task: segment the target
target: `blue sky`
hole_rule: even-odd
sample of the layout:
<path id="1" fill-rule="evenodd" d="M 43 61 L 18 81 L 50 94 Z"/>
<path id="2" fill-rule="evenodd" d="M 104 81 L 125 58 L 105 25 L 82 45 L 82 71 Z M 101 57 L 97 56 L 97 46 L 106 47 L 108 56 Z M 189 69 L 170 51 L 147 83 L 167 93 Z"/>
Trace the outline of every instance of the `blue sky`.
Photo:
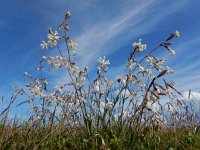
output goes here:
<path id="1" fill-rule="evenodd" d="M 96 60 L 99 56 L 105 56 L 111 61 L 110 70 L 110 75 L 116 75 L 120 73 L 132 47 L 132 43 L 142 38 L 143 42 L 147 44 L 149 50 L 153 48 L 165 39 L 171 33 L 177 30 L 181 31 L 182 36 L 174 41 L 172 48 L 176 51 L 176 55 L 172 58 L 167 51 L 163 49 L 158 51 L 158 55 L 167 58 L 169 64 L 175 72 L 171 77 L 175 82 L 178 88 L 183 92 L 191 89 L 195 91 L 199 91 L 200 79 L 200 28 L 200 1 L 196 0 L 123 0 L 108 0 L 110 1 L 100 0 L 39 0 L 30 1 L 24 0 L 1 0 L 0 13 L 0 27 L 1 39 L 0 49 L 1 53 L 0 58 L 0 95 L 8 95 L 11 90 L 10 85 L 15 84 L 23 85 L 27 80 L 22 76 L 25 71 L 33 73 L 35 67 L 42 56 L 53 54 L 52 50 L 44 51 L 40 51 L 40 45 L 41 41 L 46 39 L 47 30 L 50 25 L 54 30 L 60 22 L 61 23 L 64 15 L 67 9 L 71 9 L 72 17 L 69 22 L 71 29 L 70 34 L 79 45 L 77 58 L 79 66 L 88 66 L 91 72 L 95 70 L 97 65 Z M 65 80 L 65 76 L 58 72 L 54 72 L 50 78 L 58 78 L 62 81 Z"/>

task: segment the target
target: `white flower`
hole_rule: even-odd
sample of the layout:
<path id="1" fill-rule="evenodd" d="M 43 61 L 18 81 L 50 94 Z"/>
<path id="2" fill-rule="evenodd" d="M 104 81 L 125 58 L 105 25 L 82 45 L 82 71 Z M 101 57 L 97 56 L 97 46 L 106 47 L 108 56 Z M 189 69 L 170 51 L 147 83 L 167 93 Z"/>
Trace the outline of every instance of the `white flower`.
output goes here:
<path id="1" fill-rule="evenodd" d="M 139 63 L 138 66 L 140 72 L 144 72 L 144 69 Z"/>
<path id="2" fill-rule="evenodd" d="M 46 96 L 46 94 L 45 96 L 43 92 L 38 93 L 40 94 L 40 98 L 41 96 L 42 98 Z"/>
<path id="3" fill-rule="evenodd" d="M 113 107 L 113 103 L 109 101 L 108 101 L 105 106 L 106 109 L 109 109 Z"/>
<path id="4" fill-rule="evenodd" d="M 98 93 L 100 89 L 98 85 L 95 85 L 94 88 L 94 92 L 97 93 Z"/>
<path id="5" fill-rule="evenodd" d="M 173 73 L 173 70 L 168 66 L 166 67 L 167 73 Z"/>
<path id="6" fill-rule="evenodd" d="M 39 120 L 42 118 L 39 116 L 37 116 L 36 119 Z"/>
<path id="7" fill-rule="evenodd" d="M 94 87 L 94 92 L 97 93 L 100 91 L 99 83 L 100 82 L 96 81 Z"/>
<path id="8" fill-rule="evenodd" d="M 169 51 L 172 56 L 175 55 L 175 51 L 170 48 L 171 47 L 165 46 L 165 48 Z"/>
<path id="9" fill-rule="evenodd" d="M 84 103 L 86 102 L 86 98 L 81 96 L 80 97 L 80 104 L 81 102 Z"/>
<path id="10" fill-rule="evenodd" d="M 48 33 L 50 34 L 48 34 L 48 39 L 51 40 L 59 40 L 61 37 L 56 34 L 58 34 L 56 30 L 53 34 Z"/>
<path id="11" fill-rule="evenodd" d="M 174 117 L 175 121 L 177 121 L 177 123 L 180 119 L 181 118 L 180 115 L 176 114 Z"/>
<path id="12" fill-rule="evenodd" d="M 104 84 L 106 88 L 106 90 L 109 90 L 112 86 L 113 82 L 112 84 L 112 81 L 108 81 L 104 83 Z"/>
<path id="13" fill-rule="evenodd" d="M 40 87 L 36 85 L 35 86 L 31 88 L 31 91 L 35 97 L 36 96 L 39 94 L 41 94 L 40 89 Z"/>
<path id="14" fill-rule="evenodd" d="M 85 81 L 85 77 L 79 77 L 77 80 L 76 84 L 77 88 L 79 88 L 83 86 L 83 82 Z"/>
<path id="15" fill-rule="evenodd" d="M 175 54 L 175 51 L 170 48 L 169 47 L 169 51 L 172 56 L 176 55 Z"/>
<path id="16" fill-rule="evenodd" d="M 47 85 L 48 83 L 46 79 L 43 81 L 43 84 Z"/>
<path id="17" fill-rule="evenodd" d="M 177 29 L 174 34 L 175 37 L 180 37 L 181 34 Z"/>
<path id="18" fill-rule="evenodd" d="M 122 115 L 123 119 L 130 118 L 132 116 L 131 113 L 130 113 L 127 111 L 123 111 L 123 117 Z"/>
<path id="19" fill-rule="evenodd" d="M 32 76 L 26 72 L 24 72 L 24 76 L 31 78 L 32 78 Z"/>
<path id="20" fill-rule="evenodd" d="M 174 112 L 175 110 L 174 106 L 170 104 L 168 104 L 168 111 L 170 112 Z"/>
<path id="21" fill-rule="evenodd" d="M 146 71 L 145 69 L 143 73 L 148 76 L 151 77 L 152 73 L 153 72 L 149 69 L 146 69 Z"/>
<path id="22" fill-rule="evenodd" d="M 76 52 L 78 51 L 74 50 L 72 51 L 74 56 L 78 53 Z"/>
<path id="23" fill-rule="evenodd" d="M 170 89 L 166 89 L 165 91 L 165 95 L 172 96 L 172 93 Z"/>
<path id="24" fill-rule="evenodd" d="M 65 57 L 58 56 L 52 57 L 47 57 L 43 56 L 43 60 L 47 61 L 51 66 L 52 68 L 57 69 L 61 68 L 62 67 L 66 67 L 67 65 L 67 61 Z"/>
<path id="25" fill-rule="evenodd" d="M 80 72 L 78 67 L 77 66 L 73 66 L 70 68 L 70 72 L 74 75 L 80 74 L 78 73 Z"/>
<path id="26" fill-rule="evenodd" d="M 146 108 L 149 110 L 152 110 L 152 107 L 151 102 L 148 101 L 146 104 Z"/>
<path id="27" fill-rule="evenodd" d="M 166 123 L 165 118 L 164 120 L 164 116 L 158 114 L 154 116 L 153 119 L 154 120 L 155 120 L 157 124 L 161 125 L 165 125 L 163 124 Z"/>
<path id="28" fill-rule="evenodd" d="M 42 51 L 44 49 L 48 49 L 48 43 L 45 42 L 45 41 L 41 41 L 43 42 L 40 44 Z"/>
<path id="29" fill-rule="evenodd" d="M 119 82 L 123 84 L 124 85 L 126 85 L 126 77 L 122 77 L 117 79 L 118 81 Z"/>
<path id="30" fill-rule="evenodd" d="M 163 65 L 165 61 L 164 57 L 163 59 L 157 60 L 157 62 L 155 64 L 155 68 L 159 70 L 160 72 L 163 68 Z"/>
<path id="31" fill-rule="evenodd" d="M 30 75 L 26 72 L 24 72 L 24 76 L 27 76 Z"/>
<path id="32" fill-rule="evenodd" d="M 128 82 L 132 84 L 134 84 L 137 79 L 136 76 L 133 75 L 129 75 L 128 78 Z"/>
<path id="33" fill-rule="evenodd" d="M 106 60 L 105 55 L 102 59 L 100 56 L 97 60 L 98 64 L 99 62 L 101 66 L 104 71 L 107 72 L 107 68 L 108 69 L 106 65 L 110 64 L 110 61 L 108 60 Z"/>
<path id="34" fill-rule="evenodd" d="M 61 88 L 56 86 L 55 89 L 56 94 L 57 93 L 61 93 L 62 91 L 62 89 Z"/>
<path id="35" fill-rule="evenodd" d="M 42 56 L 42 59 L 45 60 L 48 58 L 46 56 Z"/>
<path id="36" fill-rule="evenodd" d="M 143 79 L 141 78 L 137 80 L 137 84 L 140 86 L 142 86 Z"/>
<path id="37" fill-rule="evenodd" d="M 133 47 L 134 47 L 139 51 L 141 52 L 142 51 L 146 49 L 147 47 L 147 45 L 146 44 L 142 44 L 141 41 L 143 40 L 139 39 L 139 42 L 135 42 L 133 43 Z"/>
<path id="38" fill-rule="evenodd" d="M 100 56 L 97 60 L 97 62 L 99 62 L 101 66 L 105 67 L 106 65 L 110 64 L 109 60 L 106 60 L 105 55 L 102 59 Z"/>
<path id="39" fill-rule="evenodd" d="M 56 97 L 54 93 L 50 93 L 48 96 L 48 98 L 52 100 L 53 102 L 55 98 L 56 100 Z"/>
<path id="40" fill-rule="evenodd" d="M 145 84 L 143 85 L 139 85 L 139 89 L 143 92 L 145 88 Z"/>
<path id="41" fill-rule="evenodd" d="M 69 40 L 67 45 L 69 50 L 71 50 L 73 53 L 73 55 L 76 55 L 76 47 L 79 45 L 72 40 Z"/>
<path id="42" fill-rule="evenodd" d="M 158 63 L 162 64 L 161 65 L 165 63 L 165 58 L 163 58 L 159 60 Z"/>
<path id="43" fill-rule="evenodd" d="M 61 39 L 61 36 L 58 36 L 58 32 L 56 31 L 54 32 L 50 29 L 52 28 L 49 28 L 49 32 L 47 36 L 48 36 L 48 43 L 52 48 L 52 46 L 56 46 L 58 42 L 59 39 Z"/>
<path id="44" fill-rule="evenodd" d="M 151 56 L 147 56 L 146 62 L 150 65 L 153 66 L 153 62 L 154 58 Z"/>
<path id="45" fill-rule="evenodd" d="M 71 17 L 71 13 L 68 9 L 65 15 L 65 19 L 67 19 Z"/>
<path id="46" fill-rule="evenodd" d="M 68 43 L 68 47 L 70 50 L 75 49 L 77 49 L 75 48 L 79 45 L 72 40 L 69 40 Z"/>
<path id="47" fill-rule="evenodd" d="M 126 64 L 127 67 L 129 67 L 129 70 L 133 69 L 133 68 L 136 64 L 137 63 L 133 62 L 133 60 L 129 60 Z"/>

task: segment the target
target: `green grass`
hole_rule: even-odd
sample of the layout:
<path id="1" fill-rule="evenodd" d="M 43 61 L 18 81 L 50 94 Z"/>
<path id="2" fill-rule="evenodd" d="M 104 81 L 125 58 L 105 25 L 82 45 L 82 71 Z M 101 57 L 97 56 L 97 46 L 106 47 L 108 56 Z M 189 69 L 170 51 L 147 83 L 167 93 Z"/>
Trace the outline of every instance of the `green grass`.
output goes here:
<path id="1" fill-rule="evenodd" d="M 194 133 L 192 128 L 161 128 L 156 131 L 149 127 L 146 127 L 139 131 L 134 128 L 117 126 L 112 126 L 108 128 L 104 128 L 98 129 L 98 134 L 94 134 L 97 129 L 93 128 L 93 136 L 89 135 L 87 131 L 84 127 L 68 128 L 69 127 L 64 128 L 60 126 L 52 128 L 46 127 L 33 127 L 26 125 L 22 126 L 17 126 L 5 127 L 1 126 L 0 131 L 1 149 L 28 149 L 64 149 L 68 150 L 91 149 L 97 150 L 95 149 L 128 150 L 149 150 L 165 150 L 169 149 L 180 150 L 196 150 L 200 149 L 200 135 Z"/>

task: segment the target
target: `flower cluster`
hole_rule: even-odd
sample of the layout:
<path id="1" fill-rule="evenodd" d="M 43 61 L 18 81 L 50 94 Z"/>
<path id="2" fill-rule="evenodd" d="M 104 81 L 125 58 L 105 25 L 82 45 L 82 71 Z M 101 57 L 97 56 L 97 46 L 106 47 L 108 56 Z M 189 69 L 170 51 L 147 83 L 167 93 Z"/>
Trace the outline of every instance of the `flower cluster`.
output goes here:
<path id="1" fill-rule="evenodd" d="M 181 33 L 177 30 L 176 29 L 175 33 L 171 34 L 166 40 L 166 41 L 160 44 L 160 46 L 164 46 L 170 53 L 173 57 L 175 55 L 175 51 L 168 46 L 170 46 L 174 43 L 170 42 L 169 41 L 175 37 L 180 37 Z"/>
<path id="2" fill-rule="evenodd" d="M 34 79 L 33 81 L 27 84 L 26 83 L 26 87 L 28 87 L 30 91 L 33 95 L 34 97 L 40 95 L 42 98 L 44 96 L 44 92 L 42 88 L 42 85 L 39 79 Z M 45 83 L 48 84 L 46 80 L 45 79 Z"/>
<path id="3" fill-rule="evenodd" d="M 146 50 L 147 46 L 146 44 L 142 44 L 141 42 L 142 40 L 140 38 L 138 42 L 134 42 L 133 44 L 133 48 L 134 46 L 136 50 L 141 52 L 142 51 Z"/>
<path id="4" fill-rule="evenodd" d="M 48 63 L 52 68 L 57 69 L 65 67 L 67 67 L 68 63 L 67 59 L 65 58 L 67 57 L 61 56 L 56 56 L 52 57 L 54 56 L 48 57 L 44 56 L 42 57 L 43 61 L 49 62 Z"/>
<path id="5" fill-rule="evenodd" d="M 65 21 L 59 25 L 59 29 L 64 31 L 64 36 L 60 36 L 57 31 L 53 31 L 49 27 L 48 34 L 48 42 L 42 41 L 41 46 L 42 49 L 47 49 L 52 47 L 56 47 L 60 56 L 43 56 L 41 62 L 46 62 L 54 69 L 67 70 L 69 82 L 50 90 L 47 86 L 47 81 L 42 79 L 36 79 L 26 85 L 34 96 L 40 95 L 40 96 L 44 102 L 42 103 L 49 106 L 53 103 L 56 107 L 60 107 L 65 114 L 62 114 L 66 120 L 67 117 L 70 121 L 75 115 L 80 122 L 83 123 L 96 125 L 99 127 L 106 125 L 116 119 L 120 122 L 120 116 L 125 123 L 131 123 L 126 120 L 132 120 L 131 126 L 135 125 L 137 120 L 141 121 L 145 119 L 154 126 L 162 125 L 165 121 L 165 118 L 159 114 L 159 109 L 155 111 L 153 107 L 157 106 L 162 107 L 160 102 L 161 96 L 168 96 L 171 100 L 174 96 L 173 91 L 175 89 L 171 83 L 164 80 L 163 85 L 159 78 L 166 76 L 165 75 L 173 72 L 169 66 L 165 66 L 165 58 L 158 58 L 152 54 L 160 47 L 164 47 L 169 51 L 172 56 L 176 53 L 170 48 L 172 44 L 171 39 L 180 36 L 180 32 L 177 31 L 169 36 L 166 41 L 162 42 L 158 47 L 147 53 L 147 55 L 140 59 L 137 57 L 138 52 L 142 52 L 147 49 L 147 45 L 143 43 L 141 39 L 137 42 L 133 43 L 133 49 L 127 62 L 126 63 L 126 69 L 124 74 L 122 74 L 114 81 L 109 79 L 114 77 L 107 78 L 103 73 L 108 72 L 108 66 L 111 62 L 104 57 L 106 56 L 97 58 L 99 65 L 97 69 L 97 76 L 92 81 L 87 72 L 88 68 L 80 69 L 75 61 L 75 57 L 71 57 L 72 53 L 75 56 L 77 52 L 77 48 L 78 44 L 67 35 L 69 29 L 68 20 L 71 16 L 70 11 L 67 11 L 65 17 Z M 67 51 L 63 52 L 64 51 L 59 45 L 59 40 L 64 39 Z M 32 79 L 33 77 L 27 73 L 23 75 Z M 149 112 L 146 116 L 144 112 Z"/>
<path id="6" fill-rule="evenodd" d="M 131 60 L 130 60 L 126 63 L 126 67 L 127 66 L 129 70 L 131 70 L 136 66 L 136 62 L 133 62 L 132 58 Z"/>
<path id="7" fill-rule="evenodd" d="M 54 31 L 54 33 L 50 27 L 48 30 L 48 36 L 47 34 L 48 40 L 47 42 L 43 41 L 42 41 L 41 45 L 41 49 L 48 49 L 48 46 L 52 47 L 57 45 L 58 43 L 58 39 L 59 41 L 62 37 L 63 36 L 59 36 L 57 31 Z"/>

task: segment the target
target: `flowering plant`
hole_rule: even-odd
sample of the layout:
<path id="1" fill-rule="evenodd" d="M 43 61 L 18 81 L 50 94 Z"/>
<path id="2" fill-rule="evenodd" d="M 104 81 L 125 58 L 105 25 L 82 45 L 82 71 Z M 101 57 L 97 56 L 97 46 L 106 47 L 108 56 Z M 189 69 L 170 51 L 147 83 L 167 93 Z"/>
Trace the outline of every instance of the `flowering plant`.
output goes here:
<path id="1" fill-rule="evenodd" d="M 113 138 L 110 144 L 114 143 L 118 145 L 118 148 L 122 149 L 128 144 L 132 148 L 137 148 L 137 144 L 149 137 L 147 129 L 152 130 L 152 134 L 164 127 L 175 127 L 184 122 L 184 118 L 181 116 L 184 110 L 186 110 L 186 117 L 190 116 L 189 109 L 187 111 L 183 101 L 176 98 L 182 96 L 175 87 L 173 81 L 168 81 L 162 77 L 174 72 L 166 63 L 165 58 L 160 58 L 155 55 L 155 52 L 162 48 L 166 49 L 172 56 L 175 55 L 175 51 L 171 49 L 173 39 L 180 36 L 180 32 L 177 31 L 169 36 L 166 40 L 162 42 L 153 50 L 149 50 L 146 43 L 145 45 L 140 38 L 138 42 L 133 42 L 133 48 L 125 65 L 126 71 L 119 77 L 111 81 L 106 76 L 109 71 L 108 65 L 110 65 L 110 61 L 104 56 L 97 59 L 98 64 L 96 78 L 91 80 L 88 71 L 88 67 L 79 68 L 76 63 L 74 57 L 76 56 L 78 44 L 68 34 L 69 29 L 68 21 L 71 16 L 70 11 L 66 11 L 64 22 L 58 26 L 59 31 L 55 31 L 50 28 L 48 29 L 47 40 L 41 42 L 41 50 L 47 50 L 52 48 L 58 50 L 58 56 L 43 56 L 37 68 L 41 77 L 35 77 L 26 72 L 23 75 L 32 80 L 26 84 L 26 89 L 15 86 L 15 94 L 27 95 L 27 99 L 19 105 L 26 103 L 32 104 L 31 115 L 28 120 L 30 126 L 42 125 L 50 128 L 50 133 L 60 129 L 61 134 L 69 129 L 73 134 L 75 129 L 80 128 L 85 134 L 80 138 L 75 134 L 78 141 L 82 141 L 84 144 L 78 148 L 87 148 L 92 145 L 97 148 L 108 149 L 109 138 Z M 44 77 L 43 67 L 46 62 L 50 69 L 66 71 L 68 75 L 69 82 L 59 84 L 54 88 L 50 88 L 47 78 Z M 143 53 L 146 55 L 139 59 L 137 53 Z M 60 42 L 64 42 L 66 47 L 62 48 Z M 129 142 L 123 137 L 130 137 Z M 63 35 L 58 32 L 63 30 Z M 168 97 L 168 101 L 163 100 Z M 109 135 L 104 134 L 109 131 Z M 1 115 L 8 110 L 7 108 Z M 179 107 L 174 104 L 178 103 Z M 133 134 L 135 139 L 132 138 Z M 35 148 L 40 144 L 40 142 Z"/>

